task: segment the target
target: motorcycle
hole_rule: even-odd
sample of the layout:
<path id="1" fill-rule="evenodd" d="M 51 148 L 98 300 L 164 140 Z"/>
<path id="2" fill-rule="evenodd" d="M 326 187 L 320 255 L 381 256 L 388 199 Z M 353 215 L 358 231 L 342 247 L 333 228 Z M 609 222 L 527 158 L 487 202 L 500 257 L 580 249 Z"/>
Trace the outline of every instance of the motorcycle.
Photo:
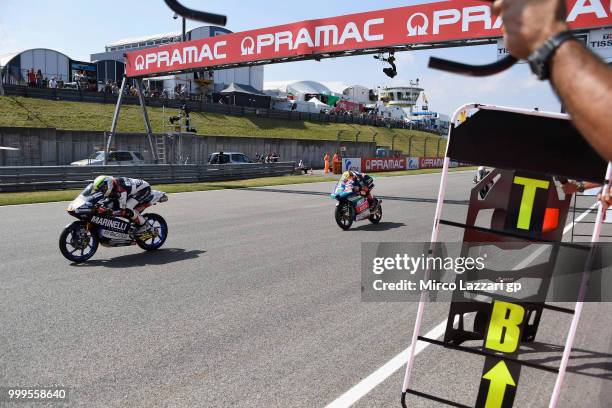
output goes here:
<path id="1" fill-rule="evenodd" d="M 335 212 L 335 219 L 338 226 L 344 230 L 349 230 L 353 223 L 367 219 L 373 224 L 378 224 L 382 218 L 382 200 L 376 199 L 374 205 L 370 206 L 367 197 L 368 193 L 374 188 L 373 180 L 370 176 L 365 176 L 364 181 L 364 186 L 359 193 L 355 192 L 351 183 L 344 184 L 340 180 L 331 195 L 332 198 L 337 200 Z"/>
<path id="2" fill-rule="evenodd" d="M 153 251 L 162 247 L 166 240 L 168 233 L 168 225 L 162 216 L 153 213 L 143 214 L 147 228 L 143 233 L 135 234 L 137 228 L 131 220 L 113 216 L 113 208 L 108 208 L 104 195 L 100 192 L 92 193 L 93 184 L 89 184 L 69 205 L 67 209 L 68 214 L 78 219 L 64 228 L 59 239 L 59 247 L 62 254 L 66 259 L 76 263 L 82 263 L 93 257 L 100 245 L 107 247 L 120 247 L 136 245 L 147 251 Z M 153 190 L 149 195 L 135 210 L 142 212 L 146 209 L 159 203 L 167 202 L 168 198 L 165 193 Z"/>
<path id="3" fill-rule="evenodd" d="M 482 166 L 480 166 L 477 170 L 475 175 L 473 179 L 473 183 L 476 184 L 480 183 L 490 172 L 489 170 Z M 484 200 L 489 191 L 493 184 L 494 183 L 489 183 L 481 189 L 479 193 L 480 197 Z"/>

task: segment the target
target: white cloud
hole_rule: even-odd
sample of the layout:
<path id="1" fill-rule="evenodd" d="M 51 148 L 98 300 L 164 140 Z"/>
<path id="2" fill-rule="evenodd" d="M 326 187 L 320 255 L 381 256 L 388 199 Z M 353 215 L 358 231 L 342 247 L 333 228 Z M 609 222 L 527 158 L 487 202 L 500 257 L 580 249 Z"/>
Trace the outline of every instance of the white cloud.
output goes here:
<path id="1" fill-rule="evenodd" d="M 354 84 L 348 84 L 344 82 L 340 81 L 322 81 L 324 82 L 320 82 L 332 91 L 332 92 L 339 93 L 343 93 L 343 91 L 349 87 Z"/>
<path id="2" fill-rule="evenodd" d="M 395 54 L 398 66 L 408 64 L 408 65 L 412 64 L 416 64 L 418 62 L 417 55 L 412 51 L 406 51 L 404 52 L 399 52 Z"/>
<path id="3" fill-rule="evenodd" d="M 280 90 L 285 91 L 288 85 L 289 85 L 295 82 L 298 82 L 300 80 L 278 80 L 274 81 L 265 81 L 264 84 L 264 89 L 267 90 Z"/>

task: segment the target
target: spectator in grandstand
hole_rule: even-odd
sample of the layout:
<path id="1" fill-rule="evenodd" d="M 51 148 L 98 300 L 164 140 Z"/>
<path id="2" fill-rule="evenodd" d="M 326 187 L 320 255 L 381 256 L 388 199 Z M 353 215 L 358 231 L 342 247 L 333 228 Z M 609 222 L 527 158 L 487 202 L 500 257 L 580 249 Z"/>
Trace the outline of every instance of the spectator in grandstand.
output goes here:
<path id="1" fill-rule="evenodd" d="M 27 74 L 28 84 L 30 86 L 36 86 L 36 75 L 33 68 L 29 70 Z"/>
<path id="2" fill-rule="evenodd" d="M 612 161 L 612 122 L 609 118 L 609 108 L 612 104 L 612 68 L 587 49 L 581 41 L 576 41 L 573 36 L 567 34 L 569 29 L 566 22 L 567 8 L 565 0 L 496 0 L 493 5 L 493 12 L 502 16 L 504 23 L 504 36 L 507 48 L 512 55 L 521 59 L 530 59 L 534 70 L 541 79 L 548 79 L 571 116 L 574 124 L 581 133 L 606 160 Z M 604 197 L 604 202 L 609 203 L 609 197 Z"/>

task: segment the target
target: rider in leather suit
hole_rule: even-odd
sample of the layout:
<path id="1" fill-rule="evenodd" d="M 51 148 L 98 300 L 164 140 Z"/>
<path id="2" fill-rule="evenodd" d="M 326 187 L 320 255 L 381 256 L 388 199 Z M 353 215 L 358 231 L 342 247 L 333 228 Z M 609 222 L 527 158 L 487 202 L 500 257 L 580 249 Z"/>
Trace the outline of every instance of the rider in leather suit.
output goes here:
<path id="1" fill-rule="evenodd" d="M 107 176 L 99 176 L 94 180 L 92 192 L 101 191 L 108 200 L 117 202 L 119 207 L 119 211 L 114 211 L 112 215 L 128 218 L 132 220 L 138 228 L 135 233 L 141 233 L 147 231 L 147 226 L 144 218 L 136 208 L 148 198 L 151 192 L 151 187 L 146 181 L 137 179 Z"/>

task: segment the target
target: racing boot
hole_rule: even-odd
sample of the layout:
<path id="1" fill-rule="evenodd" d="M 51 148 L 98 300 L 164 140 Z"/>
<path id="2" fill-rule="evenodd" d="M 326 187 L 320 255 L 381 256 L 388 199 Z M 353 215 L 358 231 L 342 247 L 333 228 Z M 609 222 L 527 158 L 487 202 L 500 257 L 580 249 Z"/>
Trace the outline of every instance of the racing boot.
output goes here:
<path id="1" fill-rule="evenodd" d="M 145 233 L 150 231 L 150 226 L 147 222 L 143 224 L 139 225 L 134 225 L 131 227 L 130 234 L 134 236 L 139 236 Z"/>
<path id="2" fill-rule="evenodd" d="M 379 200 L 374 197 L 370 195 L 368 198 L 369 205 L 370 211 L 375 211 L 377 208 L 379 204 Z"/>

